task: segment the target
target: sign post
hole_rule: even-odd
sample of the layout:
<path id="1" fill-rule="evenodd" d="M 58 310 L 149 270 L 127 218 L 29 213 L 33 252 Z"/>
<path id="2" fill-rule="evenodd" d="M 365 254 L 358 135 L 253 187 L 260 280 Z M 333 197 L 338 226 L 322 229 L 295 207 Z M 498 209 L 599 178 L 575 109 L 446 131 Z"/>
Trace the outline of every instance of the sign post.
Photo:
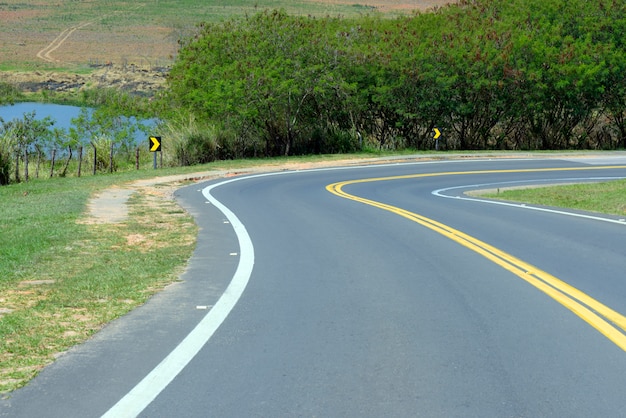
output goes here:
<path id="1" fill-rule="evenodd" d="M 161 156 L 162 158 L 161 141 L 161 137 L 159 136 L 150 136 L 149 139 L 149 148 L 151 153 L 152 151 L 153 155 L 153 168 L 157 170 L 157 157 L 156 153 L 161 151 Z"/>
<path id="2" fill-rule="evenodd" d="M 441 133 L 438 128 L 435 127 L 433 130 L 434 135 L 433 136 L 434 140 L 435 138 L 435 148 L 438 152 L 439 148 L 439 138 L 441 135 Z"/>

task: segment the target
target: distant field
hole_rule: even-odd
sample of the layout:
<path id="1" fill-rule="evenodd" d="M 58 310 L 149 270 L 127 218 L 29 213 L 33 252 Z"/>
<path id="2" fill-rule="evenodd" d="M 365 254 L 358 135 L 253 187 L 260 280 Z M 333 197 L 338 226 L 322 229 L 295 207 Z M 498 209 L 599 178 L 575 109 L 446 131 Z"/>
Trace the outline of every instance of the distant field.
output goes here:
<path id="1" fill-rule="evenodd" d="M 361 14 L 383 13 L 390 16 L 395 16 L 446 4 L 448 0 L 361 0 L 353 2 L 348 0 L 234 0 L 225 5 L 223 0 L 158 0 L 142 1 L 96 0 L 79 1 L 73 0 L 0 0 L 0 70 L 65 70 L 74 71 L 106 64 L 151 67 L 169 65 L 175 57 L 178 39 L 183 35 L 191 32 L 199 21 L 218 21 L 229 17 L 250 14 L 266 9 L 284 8 L 289 14 L 323 16 L 355 16 Z"/>

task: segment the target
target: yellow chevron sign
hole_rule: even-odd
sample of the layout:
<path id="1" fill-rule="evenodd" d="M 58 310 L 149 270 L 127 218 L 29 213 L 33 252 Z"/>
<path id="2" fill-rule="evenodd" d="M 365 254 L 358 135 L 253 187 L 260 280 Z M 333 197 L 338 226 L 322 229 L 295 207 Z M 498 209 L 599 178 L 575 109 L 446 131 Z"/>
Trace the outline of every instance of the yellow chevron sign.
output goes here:
<path id="1" fill-rule="evenodd" d="M 434 128 L 433 130 L 434 134 L 433 138 L 436 139 L 438 139 L 440 137 L 441 133 L 438 128 Z"/>
<path id="2" fill-rule="evenodd" d="M 150 152 L 160 152 L 161 150 L 161 137 L 154 136 L 150 136 L 149 138 L 150 142 Z"/>

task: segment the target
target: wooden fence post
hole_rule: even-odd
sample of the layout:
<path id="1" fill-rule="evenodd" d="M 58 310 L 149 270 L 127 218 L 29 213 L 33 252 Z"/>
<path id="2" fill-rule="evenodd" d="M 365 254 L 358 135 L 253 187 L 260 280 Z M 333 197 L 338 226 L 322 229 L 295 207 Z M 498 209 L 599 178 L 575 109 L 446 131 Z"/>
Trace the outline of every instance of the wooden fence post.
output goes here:
<path id="1" fill-rule="evenodd" d="M 20 181 L 19 162 L 20 160 L 20 153 L 18 150 L 16 153 L 15 173 L 15 177 L 16 183 L 19 183 Z"/>
<path id="2" fill-rule="evenodd" d="M 94 151 L 93 168 L 93 175 L 96 175 L 97 163 L 97 149 L 95 143 L 92 142 L 93 147 Z"/>
<path id="3" fill-rule="evenodd" d="M 52 151 L 51 162 L 50 176 L 48 177 L 52 178 L 53 176 L 54 168 L 56 153 L 56 149 L 55 147 Z"/>
<path id="4" fill-rule="evenodd" d="M 29 166 L 28 151 L 29 150 L 25 149 L 24 154 L 24 167 L 25 181 L 28 182 L 29 180 Z"/>
<path id="5" fill-rule="evenodd" d="M 81 176 L 82 160 L 83 148 L 81 144 L 79 147 L 78 166 L 78 172 L 77 176 L 79 177 Z"/>
<path id="6" fill-rule="evenodd" d="M 110 156 L 109 163 L 110 164 L 109 169 L 110 173 L 113 173 L 113 156 L 114 146 L 113 142 L 111 142 L 110 151 L 109 158 Z"/>

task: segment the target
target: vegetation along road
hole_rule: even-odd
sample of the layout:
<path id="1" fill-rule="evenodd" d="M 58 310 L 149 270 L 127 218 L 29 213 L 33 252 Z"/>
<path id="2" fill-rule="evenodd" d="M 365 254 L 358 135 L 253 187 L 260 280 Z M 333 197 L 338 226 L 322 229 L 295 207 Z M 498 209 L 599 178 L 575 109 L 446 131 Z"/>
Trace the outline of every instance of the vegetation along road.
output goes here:
<path id="1" fill-rule="evenodd" d="M 417 411 L 426 415 L 537 416 L 553 415 L 586 416 L 595 411 L 607 417 L 626 408 L 620 389 L 624 371 L 626 291 L 620 277 L 625 258 L 618 244 L 626 232 L 625 220 L 609 216 L 572 216 L 564 211 L 538 211 L 522 205 L 494 205 L 492 201 L 461 198 L 464 190 L 523 182 L 538 184 L 626 177 L 625 158 L 596 158 L 510 159 L 398 163 L 303 171 L 286 171 L 235 177 L 191 185 L 176 192 L 177 200 L 193 215 L 201 229 L 195 253 L 180 283 L 163 291 L 148 303 L 101 331 L 95 338 L 68 353 L 4 403 L 7 416 L 31 416 L 46 405 L 48 416 L 172 416 L 202 416 L 208 409 L 219 415 L 324 415 L 413 416 Z"/>
<path id="2" fill-rule="evenodd" d="M 268 391 L 257 390 L 241 408 L 282 408 L 268 389 L 287 381 L 283 399 L 303 414 L 324 414 L 325 408 L 375 415 L 382 405 L 393 405 L 399 415 L 417 410 L 453 414 L 463 405 L 478 414 L 517 415 L 584 411 L 594 402 L 605 406 L 605 416 L 618 415 L 624 407 L 605 384 L 617 383 L 602 361 L 611 358 L 620 372 L 622 291 L 611 269 L 622 261 L 612 248 L 626 215 L 622 169 L 599 169 L 619 165 L 626 145 L 626 57 L 624 46 L 626 11 L 618 2 L 604 0 L 424 1 L 320 1 L 255 3 L 188 0 L 78 2 L 67 0 L 50 3 L 11 0 L 0 3 L 0 105 L 32 101 L 67 103 L 85 107 L 70 130 L 32 113 L 0 122 L 0 392 L 4 393 L 1 415 L 42 411 L 23 409 L 31 394 L 62 378 L 77 349 L 104 359 L 128 348 L 128 379 L 91 406 L 101 414 L 110 408 L 173 349 L 217 302 L 242 255 L 230 224 L 198 195 L 196 182 L 253 173 L 355 164 L 346 160 L 393 156 L 398 166 L 269 176 L 228 182 L 217 188 L 249 231 L 255 250 L 254 277 L 222 329 L 189 364 L 230 376 L 223 388 L 251 389 L 240 385 L 245 369 L 226 369 L 212 361 L 262 358 L 273 370 L 256 370 L 258 377 L 267 376 Z M 144 345 L 111 347 L 104 336 L 119 326 L 110 324 L 149 323 L 160 301 L 172 297 L 181 302 L 159 313 L 178 316 L 179 326 L 164 322 L 161 335 L 146 329 Z M 165 405 L 201 379 L 184 371 L 175 378 L 184 386 L 164 386 L 141 406 L 149 416 L 173 412 Z M 556 392 L 546 375 L 554 373 L 558 396 L 581 400 L 577 403 L 528 403 L 543 394 L 517 386 L 534 364 L 544 367 L 537 378 L 546 394 Z M 211 286 L 180 276 L 202 247 L 210 255 Z M 137 132 L 162 137 L 162 150 L 156 154 L 136 140 Z M 323 392 L 323 373 L 339 395 L 364 402 L 342 404 Z M 340 185 L 363 170 L 374 177 L 415 176 Z M 92 371 L 106 388 L 116 378 L 114 369 Z M 520 191 L 507 189 L 553 182 L 581 184 Z M 228 395 L 215 392 L 215 404 L 226 414 L 232 411 Z M 575 381 L 596 382 L 604 391 L 581 393 Z M 122 211 L 93 217 L 99 200 Z M 507 204 L 482 204 L 486 188 Z M 493 388 L 493 398 L 472 392 L 471 384 Z M 553 206 L 576 208 L 577 217 L 555 213 Z M 460 335 L 445 325 L 462 321 L 467 334 Z M 430 385 L 401 373 L 420 370 Z M 155 125 L 131 127 L 131 118 L 155 121 Z M 552 369 L 580 363 L 580 374 Z M 455 403 L 443 399 L 451 391 L 465 394 Z M 581 348 L 578 354 L 568 351 L 572 334 Z M 403 390 L 391 394 L 394 370 Z M 480 196 L 459 193 L 477 184 Z M 356 375 L 365 385 L 353 387 L 347 379 Z M 481 381 L 463 380 L 478 369 Z M 491 262 L 478 261 L 470 250 L 478 251 Z M 366 219 L 369 230 L 356 228 L 359 219 Z M 369 317 L 370 325 L 345 325 Z M 244 353 L 243 339 L 258 351 Z M 588 211 L 609 213 L 605 222 Z M 16 391 L 52 363 L 32 384 Z M 195 293 L 207 299 L 189 306 Z M 594 359 L 585 354 L 596 350 L 605 357 Z M 397 300 L 395 312 L 383 302 Z M 511 283 L 509 273 L 525 281 Z M 453 241 L 440 241 L 445 230 Z M 142 352 L 145 363 L 133 361 Z"/>

